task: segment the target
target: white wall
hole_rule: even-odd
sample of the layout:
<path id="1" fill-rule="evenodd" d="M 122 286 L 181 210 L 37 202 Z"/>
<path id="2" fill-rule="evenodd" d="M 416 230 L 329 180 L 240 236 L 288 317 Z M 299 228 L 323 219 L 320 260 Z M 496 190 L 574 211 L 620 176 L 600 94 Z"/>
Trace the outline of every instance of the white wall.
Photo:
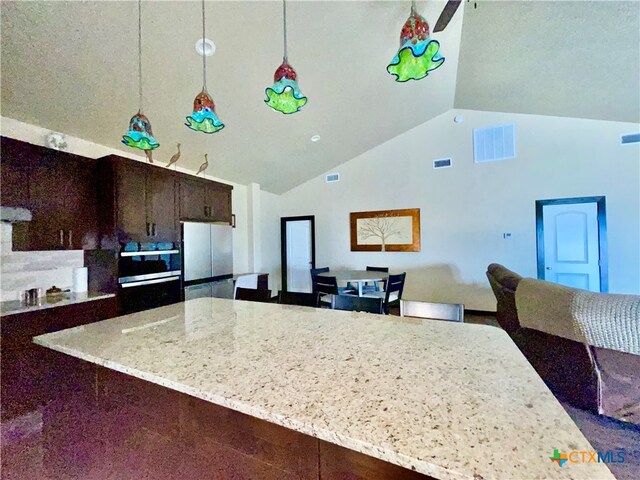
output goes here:
<path id="1" fill-rule="evenodd" d="M 638 145 L 619 146 L 619 134 L 639 131 L 636 124 L 516 114 L 452 110 L 401 135 L 353 159 L 334 170 L 341 173 L 340 183 L 326 184 L 322 175 L 291 190 L 282 196 L 280 215 L 316 215 L 316 266 L 363 268 L 367 265 L 389 266 L 394 271 L 408 271 L 404 298 L 449 302 L 463 302 L 469 309 L 495 310 L 495 301 L 485 276 L 486 266 L 492 262 L 501 263 L 525 276 L 536 277 L 535 200 L 542 199 L 605 195 L 607 211 L 610 292 L 640 294 L 640 168 Z M 421 208 L 422 252 L 350 252 L 349 212 L 412 208 Z M 476 165 L 473 161 L 472 128 L 515 121 L 517 132 L 517 159 Z M 453 157 L 453 168 L 433 170 L 432 160 Z M 452 123 L 455 114 L 465 115 L 463 124 Z M 513 233 L 510 240 L 503 240 L 503 232 Z"/>
<path id="2" fill-rule="evenodd" d="M 272 291 L 272 296 L 275 296 L 281 287 L 281 252 L 280 229 L 280 212 L 282 208 L 282 197 L 262 190 L 261 195 L 261 221 L 260 242 L 262 254 L 262 263 L 260 271 L 269 273 L 269 287 Z"/>
<path id="3" fill-rule="evenodd" d="M 233 231 L 234 267 L 234 272 L 248 272 L 248 242 L 247 187 L 243 185 L 233 183 L 207 174 L 206 178 L 228 184 L 233 186 L 232 201 L 232 209 L 236 216 L 236 227 Z M 0 135 L 38 145 L 46 146 L 46 137 L 51 131 L 47 129 L 6 117 L 0 117 Z M 138 155 L 136 150 L 124 151 L 111 148 L 72 136 L 67 136 L 68 147 L 66 151 L 90 158 L 97 158 L 113 154 L 132 159 L 146 162 L 146 156 Z M 177 171 L 192 174 L 196 173 L 177 165 Z"/>

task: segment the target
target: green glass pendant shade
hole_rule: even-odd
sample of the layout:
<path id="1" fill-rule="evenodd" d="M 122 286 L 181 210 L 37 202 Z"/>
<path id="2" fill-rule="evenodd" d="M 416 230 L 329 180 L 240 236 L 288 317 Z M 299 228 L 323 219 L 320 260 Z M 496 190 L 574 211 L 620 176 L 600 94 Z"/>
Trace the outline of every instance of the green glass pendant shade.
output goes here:
<path id="1" fill-rule="evenodd" d="M 285 59 L 274 75 L 274 84 L 270 87 L 265 88 L 266 97 L 265 102 L 271 108 L 284 114 L 290 114 L 298 112 L 309 100 L 301 92 L 297 83 L 297 74 Z"/>
<path id="2" fill-rule="evenodd" d="M 204 89 L 195 97 L 194 104 L 193 113 L 186 117 L 186 126 L 193 130 L 210 134 L 217 132 L 223 129 L 225 125 L 220 121 L 215 112 L 215 106 L 213 101 L 209 94 Z"/>
<path id="3" fill-rule="evenodd" d="M 160 145 L 153 136 L 151 125 L 146 116 L 140 112 L 139 112 L 131 118 L 128 131 L 122 138 L 122 143 L 130 147 L 142 150 L 152 150 L 158 148 Z"/>
<path id="4" fill-rule="evenodd" d="M 400 37 L 400 48 L 391 62 L 387 67 L 387 71 L 396 77 L 396 82 L 405 82 L 409 80 L 419 80 L 427 76 L 429 72 L 439 68 L 446 59 L 439 54 L 440 45 L 438 41 L 429 39 L 429 26 L 425 19 L 412 9 L 411 14 L 403 26 Z"/>

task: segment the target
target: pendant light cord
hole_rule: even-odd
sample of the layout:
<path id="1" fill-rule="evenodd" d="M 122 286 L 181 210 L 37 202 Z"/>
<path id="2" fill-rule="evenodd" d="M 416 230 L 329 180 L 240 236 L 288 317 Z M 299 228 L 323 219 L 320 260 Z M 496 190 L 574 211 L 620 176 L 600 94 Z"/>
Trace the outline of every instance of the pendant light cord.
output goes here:
<path id="1" fill-rule="evenodd" d="M 286 63 L 288 57 L 287 52 L 287 32 L 286 11 L 286 0 L 283 0 L 283 20 L 284 42 L 284 55 L 283 59 Z"/>
<path id="2" fill-rule="evenodd" d="M 138 22 L 138 50 L 139 56 L 138 54 L 139 72 L 139 112 L 142 113 L 142 59 L 141 61 L 142 55 L 142 51 L 141 28 L 141 0 L 138 0 L 138 17 L 139 15 Z"/>
<path id="3" fill-rule="evenodd" d="M 205 0 L 202 0 L 202 46 L 203 68 L 203 91 L 207 93 L 206 82 L 206 56 L 205 49 L 206 51 L 205 36 Z"/>
<path id="4" fill-rule="evenodd" d="M 411 13 L 412 15 L 416 13 L 416 2 L 415 0 L 411 2 Z"/>

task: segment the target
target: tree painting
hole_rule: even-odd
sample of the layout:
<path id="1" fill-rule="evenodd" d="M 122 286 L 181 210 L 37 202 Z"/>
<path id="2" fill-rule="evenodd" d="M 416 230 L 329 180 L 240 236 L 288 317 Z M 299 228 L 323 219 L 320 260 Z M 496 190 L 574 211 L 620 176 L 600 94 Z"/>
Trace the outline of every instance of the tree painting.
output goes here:
<path id="1" fill-rule="evenodd" d="M 374 237 L 375 238 L 379 238 L 381 242 L 381 251 L 385 252 L 386 244 L 390 237 L 400 234 L 397 215 L 380 214 L 380 215 L 360 220 L 358 224 L 358 236 L 361 241 Z"/>

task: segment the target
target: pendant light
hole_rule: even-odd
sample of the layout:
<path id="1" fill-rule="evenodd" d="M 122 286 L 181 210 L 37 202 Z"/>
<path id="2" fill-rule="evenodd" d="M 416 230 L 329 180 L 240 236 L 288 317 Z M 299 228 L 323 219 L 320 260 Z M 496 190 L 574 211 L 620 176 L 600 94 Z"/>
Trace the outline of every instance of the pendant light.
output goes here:
<path id="1" fill-rule="evenodd" d="M 297 74 L 293 68 L 288 62 L 287 53 L 287 35 L 286 12 L 286 0 L 283 0 L 283 21 L 284 43 L 284 53 L 283 62 L 277 69 L 274 75 L 274 85 L 265 89 L 266 96 L 265 103 L 271 108 L 284 114 L 290 114 L 298 112 L 307 102 L 308 99 L 302 94 L 297 83 Z"/>
<path id="2" fill-rule="evenodd" d="M 193 113 L 186 117 L 186 126 L 193 130 L 210 134 L 220 131 L 225 125 L 220 121 L 215 112 L 215 105 L 210 95 L 208 94 L 206 84 L 206 58 L 205 15 L 205 0 L 202 0 L 202 43 L 203 47 L 201 52 L 203 65 L 203 85 L 202 90 L 195 98 L 193 106 Z"/>
<path id="3" fill-rule="evenodd" d="M 416 1 L 412 1 L 410 15 L 403 27 L 400 36 L 400 48 L 391 62 L 387 67 L 387 71 L 396 77 L 396 82 L 405 82 L 409 80 L 419 80 L 427 76 L 429 72 L 438 68 L 444 63 L 445 58 L 438 54 L 440 45 L 438 41 L 429 38 L 429 26 L 426 20 L 416 12 L 415 7 Z"/>
<path id="4" fill-rule="evenodd" d="M 141 29 L 141 0 L 138 0 L 138 42 L 139 92 L 139 111 L 130 119 L 128 132 L 122 138 L 122 143 L 130 147 L 137 148 L 146 151 L 148 158 L 151 158 L 151 150 L 158 148 L 159 144 L 153 136 L 151 125 L 147 117 L 142 112 L 142 52 Z"/>

